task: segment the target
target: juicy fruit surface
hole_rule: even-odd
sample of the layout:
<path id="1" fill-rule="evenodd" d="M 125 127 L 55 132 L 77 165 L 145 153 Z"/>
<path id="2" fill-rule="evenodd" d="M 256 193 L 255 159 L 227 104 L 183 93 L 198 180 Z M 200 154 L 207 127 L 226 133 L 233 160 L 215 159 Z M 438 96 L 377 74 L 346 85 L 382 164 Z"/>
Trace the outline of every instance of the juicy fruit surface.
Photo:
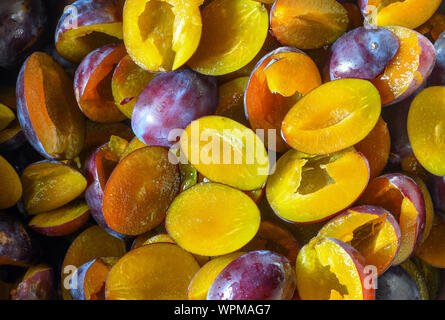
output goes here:
<path id="1" fill-rule="evenodd" d="M 29 166 L 24 170 L 21 177 L 24 193 L 23 200 L 25 210 L 30 214 L 36 214 L 56 209 L 68 203 L 78 197 L 86 189 L 86 179 L 76 170 L 62 163 L 55 162 L 43 161 Z"/>
<path id="2" fill-rule="evenodd" d="M 151 72 L 171 71 L 181 67 L 193 54 L 197 48 L 200 40 L 202 27 L 201 16 L 199 10 L 200 1 L 194 0 L 189 3 L 176 0 L 130 0 L 125 3 L 123 18 L 123 27 L 124 41 L 129 54 L 136 63 L 143 68 Z"/>
<path id="3" fill-rule="evenodd" d="M 316 49 L 332 43 L 345 32 L 349 21 L 346 9 L 339 3 L 333 0 L 314 1 L 308 0 L 299 0 L 295 1 L 287 0 L 279 0 L 274 3 L 271 12 L 271 28 L 274 35 L 282 44 L 292 46 L 301 49 Z"/>
<path id="4" fill-rule="evenodd" d="M 321 84 L 321 78 L 317 67 L 310 57 L 303 52 L 290 47 L 281 47 L 269 53 L 258 62 L 251 75 L 245 91 L 245 110 L 250 124 L 253 129 L 273 130 L 280 132 L 283 119 L 291 107 L 304 95 Z M 267 135 L 265 137 L 268 148 L 280 152 L 286 151 L 288 147 L 281 137 L 278 137 L 278 141 L 274 141 L 275 146 L 268 142 Z"/>
<path id="5" fill-rule="evenodd" d="M 291 150 L 278 160 L 275 171 L 268 180 L 266 187 L 266 194 L 270 205 L 278 216 L 286 220 L 300 223 L 321 221 L 326 219 L 351 205 L 360 195 L 367 185 L 369 178 L 369 170 L 367 161 L 361 154 L 352 149 L 322 156 L 312 156 Z"/>
<path id="6" fill-rule="evenodd" d="M 301 299 L 328 300 L 362 300 L 373 299 L 374 295 L 374 289 L 366 289 L 364 285 L 363 272 L 365 262 L 362 256 L 354 249 L 348 245 L 340 241 L 329 238 L 314 239 L 308 244 L 302 248 L 297 259 L 297 286 Z"/>
<path id="7" fill-rule="evenodd" d="M 253 238 L 259 227 L 260 221 L 260 212 L 251 198 L 240 191 L 218 183 L 200 183 L 180 194 L 173 202 L 167 211 L 166 226 L 167 230 L 174 240 L 182 247 L 195 254 L 211 256 L 217 256 L 233 252 L 241 248 Z M 201 199 L 207 199 L 204 204 Z"/>
<path id="8" fill-rule="evenodd" d="M 130 154 L 122 160 L 114 170 L 108 181 L 104 192 L 103 209 L 105 219 L 110 228 L 119 233 L 130 235 L 139 235 L 154 228 L 160 224 L 164 218 L 166 210 L 178 192 L 180 184 L 180 176 L 178 166 L 170 163 L 168 159 L 168 151 L 160 147 L 145 147 Z"/>
<path id="9" fill-rule="evenodd" d="M 408 134 L 414 153 L 416 157 L 425 169 L 438 176 L 445 176 L 445 152 L 445 106 L 442 99 L 445 95 L 445 91 L 443 87 L 431 87 L 421 92 L 414 100 L 411 106 L 408 116 Z"/>
<path id="10" fill-rule="evenodd" d="M 0 300 L 334 300 L 445 299 L 445 177 L 445 0 L 0 0 Z"/>
<path id="11" fill-rule="evenodd" d="M 199 266 L 192 255 L 174 244 L 162 243 L 158 243 L 140 247 L 128 253 L 119 260 L 112 268 L 107 278 L 105 291 L 107 300 L 178 300 L 187 298 L 187 287 L 194 274 L 199 270 Z"/>
<path id="12" fill-rule="evenodd" d="M 269 161 L 267 152 L 262 141 L 252 130 L 229 118 L 218 116 L 207 116 L 194 121 L 189 125 L 181 135 L 180 144 L 181 149 L 190 163 L 203 175 L 212 181 L 223 183 L 237 188 L 243 190 L 254 190 L 262 187 L 266 181 L 269 170 Z M 209 144 L 208 140 L 214 142 Z"/>
<path id="13" fill-rule="evenodd" d="M 296 150 L 310 154 L 325 154 L 335 152 L 351 146 L 365 138 L 376 124 L 381 111 L 380 97 L 376 88 L 369 81 L 354 79 L 343 79 L 326 83 L 310 92 L 295 104 L 286 115 L 282 123 L 282 134 L 288 144 Z"/>
<path id="14" fill-rule="evenodd" d="M 215 0 L 202 9 L 203 29 L 202 39 L 196 52 L 188 64 L 194 70 L 201 73 L 211 75 L 223 75 L 238 70 L 250 62 L 260 50 L 263 43 L 267 36 L 268 22 L 268 18 L 267 11 L 261 3 L 251 0 Z"/>
<path id="15" fill-rule="evenodd" d="M 79 154 L 83 146 L 85 125 L 84 119 L 76 104 L 72 89 L 72 82 L 64 70 L 50 57 L 44 53 L 36 52 L 27 59 L 22 68 L 17 81 L 17 108 L 19 122 L 28 140 L 34 148 L 46 157 L 58 159 L 72 159 Z"/>

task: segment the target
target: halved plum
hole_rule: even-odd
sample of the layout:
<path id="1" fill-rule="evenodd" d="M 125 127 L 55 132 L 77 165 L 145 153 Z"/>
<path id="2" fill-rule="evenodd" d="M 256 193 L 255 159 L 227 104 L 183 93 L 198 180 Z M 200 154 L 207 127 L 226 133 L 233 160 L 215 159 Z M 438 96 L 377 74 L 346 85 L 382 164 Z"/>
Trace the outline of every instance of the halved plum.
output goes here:
<path id="1" fill-rule="evenodd" d="M 412 29 L 417 28 L 428 20 L 435 12 L 439 7 L 441 0 L 406 0 L 402 1 L 396 0 L 359 0 L 360 7 L 364 15 L 367 19 L 369 23 L 379 26 L 392 26 L 394 25 L 406 27 Z"/>
<path id="2" fill-rule="evenodd" d="M 445 176 L 445 88 L 441 86 L 426 88 L 416 96 L 413 101 L 409 110 L 408 117 L 408 135 L 414 154 L 422 166 L 431 173 L 438 176 Z"/>
<path id="3" fill-rule="evenodd" d="M 49 266 L 44 264 L 40 264 L 36 266 L 31 266 L 27 271 L 16 288 L 11 291 L 11 296 L 12 300 L 56 300 L 56 283 L 53 269 Z"/>
<path id="4" fill-rule="evenodd" d="M 317 236 L 318 237 L 328 237 L 340 240 L 350 245 L 358 251 L 365 259 L 368 265 L 376 266 L 379 276 L 389 268 L 397 255 L 401 244 L 401 233 L 398 223 L 392 215 L 383 208 L 371 206 L 357 206 L 349 209 L 331 220 L 322 227 Z"/>
<path id="5" fill-rule="evenodd" d="M 100 257 L 86 263 L 78 268 L 76 274 L 76 281 L 77 279 L 76 287 L 72 286 L 70 292 L 73 300 L 105 300 L 105 283 L 112 266 L 120 259 L 116 257 Z"/>
<path id="6" fill-rule="evenodd" d="M 45 53 L 34 52 L 23 65 L 17 80 L 17 115 L 23 131 L 31 145 L 46 158 L 55 159 L 74 159 L 81 151 L 83 146 L 85 134 L 85 120 L 77 105 L 74 95 L 72 82 L 61 66 Z"/>
<path id="7" fill-rule="evenodd" d="M 274 4 L 270 12 L 271 30 L 274 36 L 284 45 L 293 46 L 300 49 L 317 49 L 330 44 L 336 40 L 346 31 L 349 21 L 347 10 L 336 0 L 325 0 L 321 1 L 305 0 L 277 0 Z"/>
<path id="8" fill-rule="evenodd" d="M 286 115 L 281 126 L 283 138 L 292 148 L 305 153 L 318 155 L 332 153 L 350 147 L 364 139 L 377 124 L 381 111 L 380 96 L 377 89 L 368 81 L 357 79 L 342 79 L 326 83 L 308 93 L 295 104 Z"/>
<path id="9" fill-rule="evenodd" d="M 117 107 L 114 102 L 111 85 L 112 76 L 116 66 L 126 54 L 125 47 L 119 44 L 111 44 L 97 49 L 88 54 L 82 61 L 76 71 L 74 79 L 74 90 L 77 102 L 83 113 L 91 120 L 98 122 L 117 122 L 125 119 L 124 115 Z"/>
<path id="10" fill-rule="evenodd" d="M 365 271 L 366 263 L 362 255 L 355 249 L 342 241 L 330 238 L 316 238 L 302 248 L 298 256 L 296 265 L 297 285 L 298 292 L 302 300 L 374 300 L 375 293 L 374 288 L 366 281 L 368 276 Z"/>
<path id="11" fill-rule="evenodd" d="M 199 270 L 199 266 L 193 256 L 175 244 L 165 243 L 155 243 L 132 250 L 122 257 L 111 269 L 106 281 L 105 294 L 107 300 L 183 300 L 187 299 L 187 288 L 194 274 Z"/>
<path id="12" fill-rule="evenodd" d="M 50 161 L 42 161 L 29 165 L 23 172 L 21 178 L 23 186 L 23 202 L 25 210 L 28 214 L 33 215 L 56 209 L 70 202 L 82 194 L 86 187 L 87 182 L 84 176 L 79 172 L 73 168 L 60 162 Z"/>
<path id="13" fill-rule="evenodd" d="M 231 119 L 219 116 L 207 116 L 194 121 L 188 126 L 182 134 L 180 140 L 180 147 L 186 158 L 201 174 L 212 181 L 226 184 L 242 190 L 253 190 L 262 188 L 266 181 L 269 173 L 269 158 L 263 143 L 259 137 L 250 129 Z"/>
<path id="14" fill-rule="evenodd" d="M 267 35 L 268 27 L 268 12 L 262 3 L 252 0 L 214 0 L 202 9 L 202 37 L 197 50 L 188 63 L 191 68 L 197 72 L 209 75 L 222 75 L 230 73 L 242 68 L 246 65 L 257 55 L 264 43 Z"/>
<path id="15" fill-rule="evenodd" d="M 86 263 L 96 258 L 105 257 L 120 257 L 126 253 L 126 246 L 124 241 L 110 235 L 99 226 L 95 225 L 95 226 L 90 227 L 81 233 L 74 239 L 66 253 L 61 270 L 61 285 L 63 298 L 66 300 L 71 300 L 70 289 L 70 280 L 74 276 L 72 272 Z"/>
<path id="16" fill-rule="evenodd" d="M 376 86 L 380 93 L 382 101 L 382 105 L 387 106 L 403 100 L 415 93 L 426 81 L 432 72 L 435 64 L 436 58 L 435 50 L 433 44 L 424 36 L 413 30 L 399 26 L 383 27 L 390 31 L 399 39 L 399 48 L 397 53 L 381 74 L 371 82 Z"/>
<path id="17" fill-rule="evenodd" d="M 279 217 L 288 221 L 299 223 L 311 223 L 324 220 L 349 207 L 361 194 L 366 188 L 369 178 L 369 166 L 365 156 L 351 148 L 336 153 L 320 156 L 313 156 L 290 150 L 277 161 L 275 170 L 268 180 L 266 187 L 266 196 L 271 207 Z"/>
<path id="18" fill-rule="evenodd" d="M 5 209 L 13 206 L 19 201 L 22 196 L 23 192 L 22 183 L 17 173 L 7 160 L 0 155 L 0 209 Z"/>
<path id="19" fill-rule="evenodd" d="M 132 60 L 130 56 L 125 55 L 116 67 L 113 74 L 111 86 L 114 99 L 116 105 L 119 109 L 127 118 L 131 119 L 134 107 L 137 101 L 139 96 L 148 84 L 156 75 L 141 68 Z"/>
<path id="20" fill-rule="evenodd" d="M 28 225 L 32 229 L 39 233 L 49 236 L 62 236 L 70 234 L 76 231 L 86 223 L 90 215 L 90 209 L 85 201 L 76 201 L 57 209 L 47 212 L 38 214 L 38 215 L 32 218 Z"/>
<path id="21" fill-rule="evenodd" d="M 113 171 L 105 187 L 103 199 L 103 212 L 106 224 L 113 230 L 124 235 L 137 235 L 142 234 L 158 226 L 164 220 L 167 208 L 179 192 L 180 184 L 180 174 L 178 166 L 169 161 L 169 151 L 161 147 L 146 147 L 137 150 L 122 159 Z"/>
<path id="22" fill-rule="evenodd" d="M 123 20 L 124 40 L 128 53 L 131 57 L 138 65 L 146 70 L 154 72 L 167 72 L 177 69 L 187 62 L 197 49 L 200 42 L 202 28 L 201 15 L 199 8 L 203 1 L 201 0 L 192 0 L 187 2 L 176 0 L 127 0 L 124 7 Z"/>
<path id="23" fill-rule="evenodd" d="M 249 120 L 252 129 L 275 130 L 278 134 L 281 128 L 281 124 L 286 114 L 302 96 L 306 94 L 313 89 L 321 85 L 321 77 L 317 67 L 310 57 L 300 50 L 290 47 L 281 47 L 265 55 L 257 64 L 252 72 L 245 90 L 244 100 L 246 116 Z M 275 142 L 276 146 L 268 145 L 268 148 L 280 152 L 286 151 L 289 147 L 282 138 L 278 135 L 278 141 Z M 266 146 L 268 143 L 267 135 L 265 135 Z"/>
<path id="24" fill-rule="evenodd" d="M 358 201 L 359 204 L 373 205 L 382 207 L 390 212 L 399 223 L 401 234 L 401 242 L 400 249 L 396 258 L 392 265 L 399 265 L 411 256 L 415 248 L 420 242 L 424 233 L 426 216 L 425 203 L 421 190 L 412 178 L 401 174 L 387 174 L 371 180 L 368 187 Z"/>
<path id="25" fill-rule="evenodd" d="M 179 194 L 168 209 L 166 220 L 166 228 L 169 234 L 177 244 L 186 250 L 195 254 L 207 256 L 218 256 L 233 252 L 243 247 L 254 237 L 258 230 L 260 223 L 260 213 L 254 201 L 243 192 L 222 184 L 210 182 L 211 183 L 200 183 Z"/>
<path id="26" fill-rule="evenodd" d="M 107 44 L 119 42 L 123 38 L 122 29 L 122 11 L 125 0 L 78 0 L 66 7 L 64 12 L 60 19 L 56 29 L 55 38 L 55 42 L 57 50 L 63 58 L 76 63 L 80 63 L 84 57 L 92 51 Z"/>

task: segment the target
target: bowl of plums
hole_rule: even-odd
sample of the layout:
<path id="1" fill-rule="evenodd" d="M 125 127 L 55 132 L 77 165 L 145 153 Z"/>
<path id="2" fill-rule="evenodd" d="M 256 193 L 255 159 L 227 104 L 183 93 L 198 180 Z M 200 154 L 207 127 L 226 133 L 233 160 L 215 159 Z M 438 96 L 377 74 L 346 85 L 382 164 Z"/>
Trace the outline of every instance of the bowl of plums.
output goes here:
<path id="1" fill-rule="evenodd" d="M 445 0 L 428 0 L 0 0 L 0 300 L 445 300 Z"/>

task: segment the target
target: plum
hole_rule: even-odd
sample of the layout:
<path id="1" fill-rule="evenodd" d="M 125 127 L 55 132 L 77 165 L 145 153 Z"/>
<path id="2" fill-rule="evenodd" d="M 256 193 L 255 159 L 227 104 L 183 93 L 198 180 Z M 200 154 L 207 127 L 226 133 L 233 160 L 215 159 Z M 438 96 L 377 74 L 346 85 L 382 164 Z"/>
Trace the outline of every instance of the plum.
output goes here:
<path id="1" fill-rule="evenodd" d="M 430 180 L 430 186 L 431 194 L 434 204 L 435 212 L 443 218 L 445 219 L 445 177 L 432 176 Z"/>
<path id="2" fill-rule="evenodd" d="M 292 298 L 296 287 L 295 272 L 287 258 L 279 254 L 265 250 L 248 252 L 233 261 L 221 271 L 212 284 L 208 292 L 207 299 L 211 300 L 288 300 Z"/>
<path id="3" fill-rule="evenodd" d="M 85 169 L 88 186 L 85 192 L 85 199 L 91 210 L 91 214 L 93 218 L 97 223 L 101 227 L 110 234 L 118 238 L 124 238 L 125 236 L 110 229 L 105 220 L 103 213 L 103 200 L 105 185 L 112 171 L 119 161 L 119 158 L 108 148 L 108 144 L 105 144 L 98 148 L 90 154 L 85 163 Z"/>
<path id="4" fill-rule="evenodd" d="M 82 112 L 91 120 L 96 122 L 107 123 L 117 122 L 125 119 L 125 117 L 115 105 L 112 93 L 111 82 L 113 73 L 116 66 L 126 54 L 124 46 L 117 44 L 111 44 L 99 48 L 88 54 L 82 61 L 76 71 L 74 79 L 74 90 L 77 102 Z"/>
<path id="5" fill-rule="evenodd" d="M 445 85 L 445 32 L 443 32 L 435 42 L 434 46 L 436 53 L 436 63 L 431 75 L 428 81 L 428 86 L 434 86 Z"/>
<path id="6" fill-rule="evenodd" d="M 78 0 L 66 8 L 57 25 L 55 35 L 55 41 L 56 47 L 61 56 L 70 61 L 78 63 L 90 52 L 107 44 L 119 42 L 122 37 L 122 13 L 124 0 Z"/>
<path id="7" fill-rule="evenodd" d="M 421 300 L 420 293 L 415 281 L 408 272 L 404 270 L 401 266 L 394 266 L 387 270 L 383 275 L 378 278 L 378 287 L 376 290 L 376 300 Z"/>
<path id="8" fill-rule="evenodd" d="M 56 284 L 53 269 L 49 266 L 41 264 L 39 265 L 30 267 L 27 271 L 22 280 L 18 285 L 17 288 L 13 289 L 11 293 L 13 300 L 51 300 L 55 299 L 56 295 Z"/>
<path id="9" fill-rule="evenodd" d="M 0 67 L 7 68 L 12 68 L 20 64 L 25 57 L 40 43 L 45 30 L 45 26 L 47 21 L 45 9 L 42 0 L 11 0 L 0 2 Z"/>
<path id="10" fill-rule="evenodd" d="M 175 71 L 158 75 L 152 80 L 140 95 L 133 110 L 132 123 L 132 127 L 134 132 L 139 139 L 149 146 L 160 146 L 169 147 L 177 141 L 169 141 L 169 135 L 172 129 L 184 129 L 194 120 L 201 117 L 215 113 L 218 105 L 218 88 L 215 78 L 199 74 L 185 67 Z"/>
<path id="11" fill-rule="evenodd" d="M 32 263 L 36 259 L 34 242 L 26 230 L 24 225 L 19 220 L 1 212 L 0 213 L 0 265 L 5 265 L 26 266 Z"/>
<path id="12" fill-rule="evenodd" d="M 327 66 L 331 80 L 335 80 L 345 78 L 355 78 L 367 80 L 372 80 L 381 74 L 396 54 L 399 48 L 399 39 L 391 32 L 382 28 L 371 29 L 371 28 L 360 27 L 349 32 L 336 41 L 331 49 L 330 58 Z"/>

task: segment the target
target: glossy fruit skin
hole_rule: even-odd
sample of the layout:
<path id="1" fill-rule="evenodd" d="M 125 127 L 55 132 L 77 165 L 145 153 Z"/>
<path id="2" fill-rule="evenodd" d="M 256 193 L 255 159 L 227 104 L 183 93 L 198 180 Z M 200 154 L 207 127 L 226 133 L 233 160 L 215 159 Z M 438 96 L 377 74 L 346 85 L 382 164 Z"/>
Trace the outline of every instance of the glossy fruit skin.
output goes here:
<path id="1" fill-rule="evenodd" d="M 253 251 L 245 254 L 231 262 L 217 277 L 208 291 L 207 300 L 288 300 L 292 298 L 296 286 L 295 273 L 289 262 L 285 257 L 270 251 L 263 250 L 259 251 Z"/>
<path id="2" fill-rule="evenodd" d="M 28 53 L 38 45 L 44 33 L 47 20 L 44 4 L 42 0 L 9 0 L 0 2 L 0 67 L 7 68 L 12 68 L 18 65 Z"/>
<path id="3" fill-rule="evenodd" d="M 444 220 L 445 218 L 445 177 L 432 176 L 430 179 L 430 184 L 429 182 L 431 194 L 434 205 L 435 213 L 439 214 Z"/>
<path id="4" fill-rule="evenodd" d="M 83 27 L 93 27 L 96 25 L 105 25 L 109 24 L 122 23 L 122 12 L 124 0 L 77 0 L 70 5 L 64 12 L 60 18 L 55 31 L 55 44 L 58 51 L 65 59 L 78 63 L 85 57 L 88 52 L 70 52 L 72 53 L 61 52 L 61 42 L 67 32 Z M 105 43 L 96 43 L 90 47 L 91 51 L 110 42 L 105 40 Z M 118 42 L 118 39 L 113 39 L 113 42 Z"/>
<path id="5" fill-rule="evenodd" d="M 396 54 L 399 48 L 399 39 L 391 32 L 382 28 L 373 28 L 359 27 L 349 32 L 336 41 L 331 49 L 330 58 L 328 62 L 329 74 L 331 80 L 335 80 L 345 78 L 355 78 L 367 80 L 372 80 L 381 74 Z"/>
<path id="6" fill-rule="evenodd" d="M 419 290 L 413 278 L 400 266 L 394 266 L 387 270 L 383 275 L 378 278 L 378 287 L 376 290 L 376 300 L 420 300 L 420 295 Z"/>
<path id="7" fill-rule="evenodd" d="M 115 104 L 111 92 L 111 78 L 105 81 L 106 77 L 98 83 L 94 83 L 98 101 L 92 101 L 84 100 L 85 96 L 90 95 L 92 90 L 90 81 L 95 75 L 95 73 L 113 62 L 109 58 L 114 59 L 116 65 L 125 54 L 125 48 L 119 44 L 111 44 L 99 48 L 88 54 L 82 61 L 75 72 L 74 81 L 74 90 L 77 102 L 83 113 L 92 121 L 103 123 L 110 123 L 122 121 L 126 118 L 120 111 Z M 107 70 L 112 73 L 114 69 L 112 64 L 111 66 L 112 70 Z M 108 86 L 108 90 L 101 87 Z"/>
<path id="8" fill-rule="evenodd" d="M 2 235 L 2 246 L 0 246 L 0 263 L 4 258 L 15 264 L 21 265 L 21 266 L 30 264 L 35 261 L 37 256 L 35 250 L 34 239 L 30 237 L 24 226 L 19 220 L 8 215 L 6 213 L 0 212 L 0 235 Z"/>
<path id="9" fill-rule="evenodd" d="M 132 128 L 137 137 L 148 146 L 156 146 L 171 147 L 176 141 L 169 141 L 169 134 L 172 129 L 184 129 L 194 120 L 204 116 L 213 114 L 216 110 L 218 105 L 218 90 L 215 78 L 199 74 L 185 67 L 172 72 L 160 74 L 152 80 L 140 95 L 133 111 L 132 122 Z"/>
<path id="10" fill-rule="evenodd" d="M 439 37 L 434 44 L 434 46 L 436 53 L 436 63 L 429 79 L 428 80 L 428 86 L 434 86 L 445 85 L 445 31 Z"/>
<path id="11" fill-rule="evenodd" d="M 101 178 L 107 179 L 110 177 L 101 177 L 98 171 L 97 164 L 98 153 L 102 152 L 101 149 L 107 146 L 105 144 L 93 151 L 87 159 L 85 163 L 85 173 L 87 180 L 88 186 L 85 192 L 85 199 L 87 203 L 91 210 L 91 215 L 98 225 L 102 228 L 108 233 L 113 236 L 120 239 L 125 239 L 126 236 L 115 231 L 110 228 L 106 222 L 103 213 L 103 206 L 104 186 L 106 183 L 106 181 L 101 181 Z"/>

